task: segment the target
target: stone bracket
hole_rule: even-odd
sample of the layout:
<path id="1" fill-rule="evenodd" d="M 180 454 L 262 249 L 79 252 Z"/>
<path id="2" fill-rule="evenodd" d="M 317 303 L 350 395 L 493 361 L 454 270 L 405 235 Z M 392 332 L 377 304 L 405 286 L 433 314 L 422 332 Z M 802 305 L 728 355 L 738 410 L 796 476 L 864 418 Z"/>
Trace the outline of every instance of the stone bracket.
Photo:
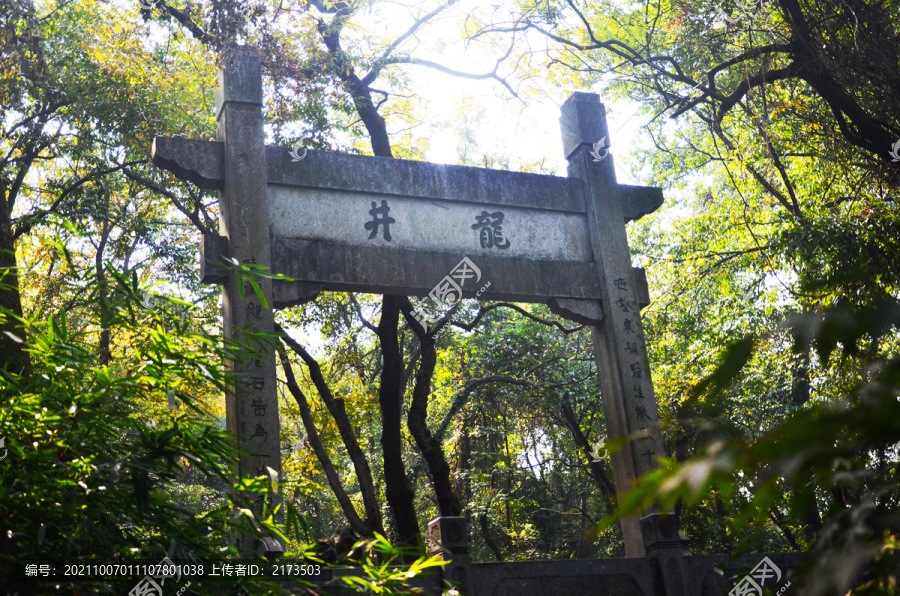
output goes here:
<path id="1" fill-rule="evenodd" d="M 656 211 L 664 203 L 664 198 L 662 188 L 656 187 L 625 185 L 620 183 L 619 187 L 624 216 L 626 223 L 637 220 Z"/>
<path id="2" fill-rule="evenodd" d="M 633 271 L 639 309 L 643 309 L 651 303 L 649 292 L 649 288 L 645 268 L 633 267 Z"/>
<path id="3" fill-rule="evenodd" d="M 200 281 L 204 284 L 223 284 L 227 281 L 229 272 L 229 262 L 225 259 L 229 259 L 228 238 L 220 235 L 204 235 L 201 242 L 200 251 L 201 256 Z"/>
<path id="4" fill-rule="evenodd" d="M 602 305 L 598 300 L 592 300 L 565 298 L 552 298 L 547 301 L 548 306 L 553 313 L 559 316 L 573 321 L 583 325 L 597 325 L 601 323 L 604 317 Z"/>
<path id="5" fill-rule="evenodd" d="M 224 143 L 216 141 L 202 141 L 168 137 L 156 137 L 153 142 L 152 151 L 152 160 L 153 164 L 171 172 L 180 179 L 186 180 L 205 190 L 223 190 L 224 182 Z"/>
<path id="6" fill-rule="evenodd" d="M 308 303 L 314 301 L 324 289 L 323 284 L 306 282 L 273 280 L 272 288 L 274 308 L 277 310 Z"/>

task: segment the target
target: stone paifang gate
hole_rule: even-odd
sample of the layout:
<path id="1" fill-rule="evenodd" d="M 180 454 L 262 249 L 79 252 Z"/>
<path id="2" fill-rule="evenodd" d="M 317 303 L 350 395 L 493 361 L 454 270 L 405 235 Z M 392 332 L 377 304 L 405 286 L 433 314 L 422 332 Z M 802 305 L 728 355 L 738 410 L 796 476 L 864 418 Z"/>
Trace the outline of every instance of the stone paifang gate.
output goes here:
<path id="1" fill-rule="evenodd" d="M 224 52 L 216 93 L 217 141 L 199 141 L 161 137 L 154 139 L 153 163 L 204 189 L 220 191 L 220 234 L 202 240 L 202 281 L 223 284 L 223 322 L 225 338 L 254 347 L 253 358 L 228 362 L 238 380 L 226 397 L 226 425 L 247 454 L 240 457 L 235 473 L 252 475 L 281 474 L 280 428 L 277 407 L 275 352 L 259 338 L 274 332 L 273 310 L 313 300 L 323 289 L 430 297 L 445 305 L 462 297 L 547 304 L 556 313 L 591 327 L 608 436 L 632 439 L 610 458 L 618 496 L 665 453 L 639 312 L 649 301 L 644 270 L 632 268 L 625 225 L 662 205 L 662 189 L 618 184 L 607 146 L 609 137 L 603 105 L 596 94 L 575 93 L 562 105 L 560 121 L 568 178 L 307 150 L 303 153 L 264 143 L 261 65 L 254 47 L 233 45 Z M 713 567 L 738 568 L 725 557 L 689 557 L 675 516 L 664 516 L 655 508 L 621 522 L 627 559 L 611 560 L 470 564 L 465 518 L 437 518 L 428 526 L 434 549 L 447 559 L 444 576 L 460 581 L 467 594 L 542 594 L 568 587 L 585 594 L 719 594 L 736 582 Z M 296 281 L 257 279 L 264 302 L 253 290 L 243 291 L 229 261 L 253 264 Z M 787 559 L 773 556 L 763 568 L 777 567 L 779 581 Z M 280 547 L 269 538 L 256 548 L 270 552 Z M 473 282 L 489 278 L 488 288 Z"/>

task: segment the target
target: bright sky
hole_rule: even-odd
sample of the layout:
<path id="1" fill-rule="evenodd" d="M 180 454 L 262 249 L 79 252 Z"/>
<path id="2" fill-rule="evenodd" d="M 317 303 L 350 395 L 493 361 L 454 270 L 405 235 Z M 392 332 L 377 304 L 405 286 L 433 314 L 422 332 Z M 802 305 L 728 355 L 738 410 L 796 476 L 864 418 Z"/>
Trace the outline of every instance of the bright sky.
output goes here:
<path id="1" fill-rule="evenodd" d="M 472 127 L 475 137 L 475 155 L 469 158 L 479 159 L 484 153 L 509 158 L 510 169 L 516 170 L 526 163 L 544 163 L 544 171 L 564 176 L 566 169 L 558 123 L 560 107 L 566 95 L 548 84 L 532 80 L 531 89 L 523 93 L 524 101 L 513 97 L 496 79 L 473 80 L 442 73 L 427 66 L 402 66 L 408 77 L 409 89 L 423 101 L 425 122 L 413 134 L 428 139 L 427 159 L 432 162 L 453 164 L 459 162 L 461 116 L 477 119 Z M 411 37 L 399 48 L 416 58 L 430 60 L 448 68 L 474 74 L 490 72 L 507 47 L 486 47 L 485 43 L 467 42 L 463 30 L 466 22 L 487 22 L 508 10 L 504 4 L 491 5 L 475 0 L 458 0 L 420 30 L 421 35 Z M 627 155 L 641 143 L 642 114 L 636 114 L 638 104 L 606 102 L 612 155 L 616 158 L 617 175 L 621 183 L 638 184 L 635 174 L 629 166 Z M 359 17 L 359 24 L 370 19 L 378 22 L 378 35 L 392 40 L 402 35 L 415 20 L 408 5 L 390 2 L 380 2 Z M 523 65 L 523 72 L 542 70 L 546 61 L 546 54 L 537 51 L 531 65 Z M 439 0 L 427 0 L 413 6 L 424 14 L 440 6 Z M 530 48 L 541 50 L 547 46 L 544 37 L 533 33 L 528 39 Z M 498 71 L 499 76 L 508 75 L 514 70 L 510 64 L 503 64 Z M 514 89 L 521 88 L 510 75 L 509 82 Z"/>

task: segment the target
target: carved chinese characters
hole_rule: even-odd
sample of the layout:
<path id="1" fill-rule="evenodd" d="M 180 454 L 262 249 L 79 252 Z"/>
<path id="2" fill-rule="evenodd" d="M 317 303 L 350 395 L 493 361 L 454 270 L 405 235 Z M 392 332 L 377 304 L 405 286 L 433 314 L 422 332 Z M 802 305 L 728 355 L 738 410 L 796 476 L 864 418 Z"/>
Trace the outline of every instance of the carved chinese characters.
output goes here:
<path id="1" fill-rule="evenodd" d="M 495 247 L 499 249 L 505 249 L 509 248 L 510 244 L 509 240 L 504 238 L 502 228 L 504 216 L 503 211 L 496 211 L 492 213 L 482 210 L 481 214 L 476 216 L 476 223 L 471 226 L 473 230 L 479 230 L 479 238 L 481 247 L 488 249 Z"/>
<path id="2" fill-rule="evenodd" d="M 364 228 L 370 230 L 369 239 L 373 239 L 377 237 L 379 226 L 383 227 L 383 237 L 385 241 L 391 242 L 390 225 L 397 221 L 393 218 L 388 216 L 390 209 L 386 200 L 381 200 L 381 206 L 376 206 L 376 202 L 371 202 L 371 208 L 368 213 L 372 216 L 372 220 L 365 223 Z"/>
<path id="3" fill-rule="evenodd" d="M 503 226 L 505 215 L 502 211 L 492 211 L 483 210 L 478 214 L 474 215 L 475 223 L 469 227 L 477 232 L 477 239 L 481 248 L 486 249 L 494 248 L 502 250 L 510 248 L 510 240 L 504 235 Z M 391 207 L 386 199 L 382 199 L 379 204 L 375 201 L 370 202 L 371 208 L 367 211 L 371 219 L 364 223 L 364 230 L 368 232 L 367 240 L 374 240 L 378 238 L 381 230 L 381 238 L 387 242 L 392 242 L 391 225 L 396 224 L 397 220 L 389 215 Z M 461 236 L 464 231 L 460 230 Z"/>

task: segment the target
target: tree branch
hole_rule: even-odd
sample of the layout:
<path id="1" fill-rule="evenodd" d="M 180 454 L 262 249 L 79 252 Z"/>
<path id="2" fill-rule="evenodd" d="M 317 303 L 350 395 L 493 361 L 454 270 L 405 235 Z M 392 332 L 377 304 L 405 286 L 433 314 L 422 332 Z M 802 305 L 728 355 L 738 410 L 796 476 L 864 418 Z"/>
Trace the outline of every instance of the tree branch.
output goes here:
<path id="1" fill-rule="evenodd" d="M 407 417 L 408 428 L 427 464 L 437 500 L 439 511 L 442 516 L 462 516 L 463 508 L 452 486 L 450 467 L 444 455 L 441 443 L 431 433 L 427 425 L 427 416 L 428 398 L 431 391 L 431 384 L 437 360 L 434 339 L 424 331 L 412 315 L 412 307 L 408 299 L 404 297 L 400 303 L 400 308 L 419 340 L 421 348 L 420 366 L 416 374 L 412 398 Z"/>
<path id="2" fill-rule="evenodd" d="M 136 173 L 129 168 L 123 166 L 122 171 L 127 177 L 144 186 L 152 191 L 167 197 L 178 210 L 183 213 L 200 232 L 205 235 L 212 235 L 214 232 L 199 218 L 199 209 L 196 205 L 193 211 L 189 210 L 179 199 L 175 193 L 161 186 L 155 182 Z"/>
<path id="3" fill-rule="evenodd" d="M 472 321 L 468 323 L 464 323 L 451 321 L 452 325 L 460 328 L 466 331 L 470 331 L 478 325 L 482 317 L 492 310 L 503 307 L 513 310 L 534 321 L 549 327 L 555 327 L 565 334 L 571 334 L 586 328 L 583 324 L 572 328 L 567 328 L 557 321 L 553 321 L 541 318 L 512 303 L 498 302 L 480 308 L 478 312 Z"/>
<path id="4" fill-rule="evenodd" d="M 501 83 L 509 92 L 513 96 L 517 98 L 520 96 L 513 89 L 505 79 L 497 75 L 497 68 L 488 73 L 477 74 L 454 70 L 432 61 L 409 57 L 395 57 L 386 61 L 385 65 L 390 64 L 406 64 L 424 66 L 452 76 L 473 80 L 485 80 L 492 79 Z"/>
<path id="5" fill-rule="evenodd" d="M 339 476 L 319 436 L 306 398 L 296 381 L 293 373 L 291 364 L 284 349 L 280 348 L 278 352 L 281 364 L 285 374 L 288 389 L 294 398 L 299 408 L 302 422 L 311 446 L 321 466 L 331 488 L 350 526 L 360 534 L 369 537 L 373 536 L 371 528 L 360 518 L 342 484 Z"/>
<path id="6" fill-rule="evenodd" d="M 353 464 L 363 498 L 366 515 L 366 524 L 374 531 L 384 534 L 380 508 L 369 464 L 360 447 L 342 399 L 335 399 L 322 374 L 319 364 L 297 341 L 290 337 L 282 327 L 276 323 L 275 330 L 281 337 L 283 342 L 302 358 L 309 371 L 311 379 L 337 426 L 346 450 Z"/>
<path id="7" fill-rule="evenodd" d="M 380 72 L 388 62 L 393 51 L 418 31 L 422 26 L 428 22 L 435 16 L 446 9 L 446 5 L 440 4 L 438 8 L 432 11 L 421 18 L 414 21 L 408 30 L 391 42 L 382 54 L 379 59 L 375 61 L 375 66 L 361 79 L 361 84 L 368 87 L 377 77 Z"/>
<path id="8" fill-rule="evenodd" d="M 716 126 L 721 125 L 721 121 L 730 109 L 740 101 L 747 93 L 752 88 L 765 85 L 777 81 L 796 77 L 799 70 L 799 66 L 797 62 L 793 62 L 784 68 L 761 71 L 748 78 L 744 79 L 721 103 L 717 112 L 715 120 Z"/>
<path id="9" fill-rule="evenodd" d="M 535 387 L 533 382 L 504 375 L 494 375 L 469 381 L 451 400 L 451 407 L 445 416 L 434 435 L 436 440 L 441 441 L 454 417 L 460 412 L 467 402 L 470 395 L 481 386 L 493 383 L 505 383 L 513 385 L 528 387 Z"/>
<path id="10" fill-rule="evenodd" d="M 160 7 L 162 8 L 185 28 L 192 33 L 195 38 L 208 47 L 215 48 L 216 46 L 214 38 L 198 26 L 190 17 L 189 10 L 181 11 L 164 2 Z"/>
<path id="11" fill-rule="evenodd" d="M 31 214 L 20 217 L 15 220 L 16 226 L 16 230 L 14 234 L 14 238 L 18 238 L 32 229 L 33 225 L 48 215 L 56 212 L 63 199 L 89 181 L 102 177 L 131 165 L 146 163 L 147 160 L 141 159 L 118 164 L 114 167 L 90 173 L 84 176 L 62 191 L 50 207 Z M 20 226 L 18 222 L 23 222 Z"/>

